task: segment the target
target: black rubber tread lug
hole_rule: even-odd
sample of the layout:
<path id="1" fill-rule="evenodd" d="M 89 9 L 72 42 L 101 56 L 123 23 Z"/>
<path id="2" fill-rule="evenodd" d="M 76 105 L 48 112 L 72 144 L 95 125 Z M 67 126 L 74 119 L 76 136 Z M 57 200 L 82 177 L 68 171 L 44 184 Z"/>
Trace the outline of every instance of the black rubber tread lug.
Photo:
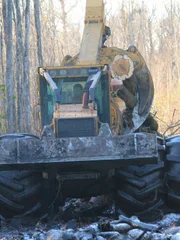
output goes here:
<path id="1" fill-rule="evenodd" d="M 35 176 L 36 174 L 36 172 L 30 171 L 19 171 L 19 174 L 18 174 L 13 178 L 18 181 L 21 180 L 22 180 L 31 176 Z M 37 174 L 38 176 L 38 173 Z"/>
<path id="2" fill-rule="evenodd" d="M 40 209 L 41 209 L 42 206 L 41 203 L 38 202 L 37 204 L 27 211 L 22 214 L 17 215 L 14 217 L 19 218 L 21 218 L 22 217 L 31 215 L 36 212 Z"/>
<path id="3" fill-rule="evenodd" d="M 163 185 L 162 181 L 158 181 L 160 182 L 155 182 L 157 183 L 150 184 L 145 188 L 141 190 L 132 188 L 131 187 L 127 185 L 122 188 L 123 189 L 125 189 L 127 193 L 133 194 L 131 195 L 135 197 L 138 199 L 143 199 L 152 193 L 157 189 L 161 187 L 163 187 Z"/>
<path id="4" fill-rule="evenodd" d="M 3 184 L 5 185 L 0 184 L 0 205 L 1 213 L 3 216 L 8 218 L 14 216 L 23 214 L 26 212 L 33 212 L 34 206 L 36 206 L 39 201 L 40 198 L 41 188 L 43 185 L 42 173 L 37 174 L 37 172 L 21 171 L 23 172 L 15 171 L 2 171 L 0 174 L 2 179 L 3 177 L 5 182 L 8 178 L 9 181 L 7 181 L 8 184 Z M 11 182 L 15 183 L 15 185 L 20 187 L 10 188 L 8 183 L 12 183 Z"/>
<path id="5" fill-rule="evenodd" d="M 129 166 L 120 170 L 116 170 L 116 184 L 118 191 L 118 196 L 117 201 L 119 201 L 119 205 L 120 209 L 126 213 L 126 214 L 131 215 L 147 211 L 148 213 L 148 209 L 155 209 L 155 206 L 160 206 L 159 202 L 163 203 L 162 197 L 164 186 L 164 161 L 159 161 L 157 165 L 155 164 L 150 164 L 142 166 Z"/>
<path id="6" fill-rule="evenodd" d="M 166 175 L 166 179 L 169 180 L 176 181 L 174 182 L 180 183 L 180 176 L 176 176 L 171 173 L 167 173 Z"/>
<path id="7" fill-rule="evenodd" d="M 42 183 L 40 183 L 36 185 L 31 187 L 32 188 L 24 189 L 26 190 L 20 193 L 17 193 L 13 194 L 13 198 L 18 202 L 23 201 L 21 200 L 25 200 L 32 196 L 36 193 L 38 193 L 42 185 L 40 184 Z"/>
<path id="8" fill-rule="evenodd" d="M 147 209 L 141 212 L 135 214 L 138 216 L 144 216 L 146 214 L 150 213 L 155 210 L 159 208 L 164 205 L 164 202 L 161 198 L 156 204 L 151 207 L 150 207 Z"/>
<path id="9" fill-rule="evenodd" d="M 41 198 L 41 193 L 40 189 L 44 182 L 42 177 L 42 173 L 36 171 L 32 171 L 26 170 L 17 171 L 11 170 L 13 171 L 0 171 L 0 208 L 2 216 L 6 218 L 12 217 L 20 214 L 24 214 L 28 212 L 32 212 L 40 206 L 39 202 Z M 8 139 L 27 139 L 38 138 L 40 137 L 29 134 L 9 134 L 7 135 L 0 136 L 0 141 L 8 141 Z"/>
<path id="10" fill-rule="evenodd" d="M 127 206 L 130 202 L 130 204 L 141 209 L 143 209 L 145 205 L 145 203 L 137 200 L 137 199 L 134 198 L 130 195 L 129 195 L 123 191 L 119 190 L 117 192 L 119 196 L 123 198 L 124 200 L 128 201 Z"/>
<path id="11" fill-rule="evenodd" d="M 142 167 L 134 166 L 129 166 L 128 170 L 129 172 L 133 172 L 133 176 L 134 175 L 138 177 L 142 177 L 150 174 L 151 173 L 164 168 L 164 164 L 163 162 L 159 162 L 157 165 L 153 164 L 149 164 L 141 166 Z"/>
<path id="12" fill-rule="evenodd" d="M 133 175 L 122 170 L 118 170 L 116 173 L 117 179 L 122 180 L 124 182 L 126 182 L 135 186 L 137 186 L 141 188 L 145 187 L 147 183 L 144 181 L 139 181 L 139 178 Z M 121 185 L 121 180 L 120 183 Z"/>
<path id="13" fill-rule="evenodd" d="M 157 181 L 155 180 L 160 178 L 160 173 L 159 171 L 157 172 L 158 171 L 154 172 L 150 172 L 152 173 L 148 175 L 144 175 L 144 178 L 142 177 L 133 176 L 132 174 L 129 174 L 123 171 L 119 171 L 115 174 L 117 175 L 117 179 L 121 179 L 120 184 L 125 183 L 127 183 L 135 187 L 140 188 L 144 188 L 152 182 Z"/>
<path id="14" fill-rule="evenodd" d="M 31 174 L 29 179 L 26 178 L 25 181 L 20 181 L 21 183 L 21 191 L 15 191 L 14 189 L 10 189 L 8 185 L 8 187 L 2 186 L 0 186 L 1 194 L 3 194 L 3 196 L 11 200 L 11 201 L 15 201 L 19 202 L 24 200 L 39 192 L 40 189 L 43 183 L 42 184 L 42 179 L 40 182 L 37 177 L 37 179 Z M 17 185 L 17 182 L 16 183 Z M 29 185 L 31 186 L 28 186 Z"/>
<path id="15" fill-rule="evenodd" d="M 11 201 L 3 196 L 1 194 L 0 196 L 0 204 L 9 209 L 10 210 L 17 212 L 19 212 L 23 210 L 24 208 L 25 207 L 20 204 L 15 203 L 12 201 Z"/>
<path id="16" fill-rule="evenodd" d="M 169 207 L 177 211 L 179 211 L 180 209 L 180 135 L 179 135 L 168 138 L 166 138 L 166 176 L 165 180 L 167 195 L 166 201 L 168 206 Z"/>
<path id="17" fill-rule="evenodd" d="M 156 203 L 156 196 L 153 197 L 153 200 L 152 200 L 148 202 L 143 202 L 136 199 L 124 192 L 120 190 L 118 190 L 118 195 L 124 199 L 125 200 L 129 202 L 129 203 L 126 205 L 131 204 L 131 208 L 132 206 L 137 207 L 138 207 L 139 210 L 143 210 L 148 206 L 150 206 Z"/>
<path id="18" fill-rule="evenodd" d="M 174 192 L 168 192 L 168 201 L 173 201 L 173 203 L 175 203 L 179 205 L 180 201 L 180 196 L 177 196 L 179 195 L 172 193 Z M 180 205 L 179 208 L 180 210 Z"/>
<path id="19" fill-rule="evenodd" d="M 22 184 L 18 184 L 16 181 L 9 179 L 5 177 L 2 177 L 0 174 L 0 185 L 4 185 L 3 186 L 16 191 L 22 191 L 24 187 L 23 186 Z"/>

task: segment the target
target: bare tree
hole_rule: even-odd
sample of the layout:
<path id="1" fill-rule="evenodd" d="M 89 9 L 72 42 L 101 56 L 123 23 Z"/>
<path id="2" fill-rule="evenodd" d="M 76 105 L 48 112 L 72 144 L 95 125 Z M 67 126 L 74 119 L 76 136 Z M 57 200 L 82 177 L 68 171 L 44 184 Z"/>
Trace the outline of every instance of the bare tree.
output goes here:
<path id="1" fill-rule="evenodd" d="M 17 0 L 15 2 L 14 0 L 16 16 L 15 21 L 16 40 L 16 63 L 15 70 L 17 93 L 17 124 L 18 130 L 19 132 L 23 132 L 23 110 L 22 106 L 23 100 L 23 81 L 22 77 L 23 69 L 23 59 L 24 49 L 22 31 L 22 21 L 20 7 L 20 2 L 21 1 Z"/>
<path id="2" fill-rule="evenodd" d="M 29 75 L 29 43 L 30 25 L 30 0 L 26 0 L 25 17 L 25 31 L 24 50 L 24 61 L 23 59 L 24 67 L 23 71 L 24 83 L 24 92 L 23 96 L 24 100 L 25 121 L 25 131 L 30 132 L 31 128 L 31 114 L 30 95 L 30 87 L 29 80 L 30 82 Z"/>
<path id="3" fill-rule="evenodd" d="M 4 87 L 4 91 L 5 89 L 5 71 L 4 67 L 5 69 L 4 62 L 4 48 L 3 33 L 2 22 L 3 24 L 3 19 L 1 19 L 0 26 L 0 63 L 1 69 L 0 67 L 1 77 L 1 82 L 0 82 Z M 3 97 L 3 106 L 1 110 L 2 110 L 3 114 L 7 113 L 6 112 L 6 99 L 7 98 Z"/>
<path id="4" fill-rule="evenodd" d="M 134 0 L 130 0 L 132 1 L 129 1 L 129 34 L 130 38 L 129 41 L 129 45 L 134 45 L 135 42 L 134 37 L 134 28 L 133 24 L 134 20 Z"/>
<path id="5" fill-rule="evenodd" d="M 34 1 L 34 10 L 35 24 L 36 28 L 37 40 L 38 58 L 39 62 L 39 66 L 42 66 L 43 64 L 42 50 L 41 41 L 41 28 L 40 17 L 39 4 L 39 0 L 35 0 L 37 1 Z"/>
<path id="6" fill-rule="evenodd" d="M 7 1 L 3 0 L 3 7 L 2 9 L 3 13 L 4 33 L 6 49 L 6 79 L 7 99 L 7 110 L 8 128 L 8 132 L 11 133 L 15 132 L 15 127 L 16 125 L 14 113 L 14 91 L 13 72 L 13 65 L 12 40 L 12 0 Z"/>
<path id="7" fill-rule="evenodd" d="M 39 0 L 35 1 L 25 0 L 0 0 L 0 11 L 3 10 L 0 19 L 0 86 L 2 86 L 0 105 L 0 114 L 7 115 L 9 132 L 14 132 L 16 125 L 15 110 L 17 118 L 17 131 L 32 131 L 31 118 L 31 105 L 36 103 L 37 98 L 36 91 L 33 84 L 36 80 L 36 70 L 39 65 L 60 65 L 63 57 L 68 54 L 73 56 L 78 53 L 80 42 L 80 23 L 74 22 L 72 16 L 74 9 L 78 7 L 80 2 L 85 6 L 85 1 L 58 0 L 55 5 L 53 0 Z M 107 46 L 118 47 L 123 49 L 127 49 L 128 45 L 133 44 L 137 46 L 151 69 L 155 87 L 155 94 L 154 109 L 157 110 L 157 117 L 161 119 L 169 125 L 178 121 L 180 110 L 179 94 L 180 88 L 180 59 L 179 55 L 180 43 L 180 3 L 176 0 L 170 0 L 166 3 L 165 10 L 165 14 L 158 19 L 155 10 L 149 11 L 145 1 L 130 0 L 117 0 L 116 9 L 114 7 L 107 9 L 106 20 L 106 24 L 111 27 L 112 37 L 106 42 Z M 172 122 L 172 106 L 175 106 L 177 110 Z M 14 5 L 14 21 L 12 21 L 12 2 Z M 112 1 L 106 0 L 108 6 L 113 5 Z M 33 3 L 34 8 L 29 7 Z M 162 127 L 162 133 L 166 128 Z M 3 125 L 5 120 L 2 121 Z"/>

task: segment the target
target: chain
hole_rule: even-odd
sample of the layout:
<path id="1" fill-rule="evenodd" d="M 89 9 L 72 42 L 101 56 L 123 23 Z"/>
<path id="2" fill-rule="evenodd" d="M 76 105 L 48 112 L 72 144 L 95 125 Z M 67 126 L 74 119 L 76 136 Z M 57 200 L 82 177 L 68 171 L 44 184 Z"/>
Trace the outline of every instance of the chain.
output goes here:
<path id="1" fill-rule="evenodd" d="M 61 190 L 61 187 L 64 181 L 62 180 L 61 179 L 59 174 L 57 174 L 56 178 L 58 182 L 58 190 L 56 196 L 48 208 L 52 207 L 52 206 L 56 200 Z"/>

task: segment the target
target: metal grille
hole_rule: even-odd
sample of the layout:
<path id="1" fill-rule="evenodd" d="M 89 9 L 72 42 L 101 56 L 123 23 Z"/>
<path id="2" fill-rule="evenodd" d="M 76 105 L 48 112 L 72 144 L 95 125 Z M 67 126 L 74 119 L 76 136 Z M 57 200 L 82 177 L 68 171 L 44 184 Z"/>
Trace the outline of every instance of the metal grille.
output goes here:
<path id="1" fill-rule="evenodd" d="M 96 123 L 96 119 L 94 118 L 75 118 L 73 119 L 55 119 L 56 131 L 56 137 L 82 137 L 91 136 L 95 136 L 97 131 Z"/>

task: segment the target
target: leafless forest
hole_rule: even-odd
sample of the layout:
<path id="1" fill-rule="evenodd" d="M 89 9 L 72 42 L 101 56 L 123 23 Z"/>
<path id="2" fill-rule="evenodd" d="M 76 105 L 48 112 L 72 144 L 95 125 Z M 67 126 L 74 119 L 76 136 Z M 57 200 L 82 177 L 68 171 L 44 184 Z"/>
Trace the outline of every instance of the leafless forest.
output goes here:
<path id="1" fill-rule="evenodd" d="M 83 23 L 83 12 L 85 9 L 85 0 L 14 0 L 0 0 L 0 110 L 0 133 L 29 132 L 35 133 L 33 125 L 33 110 L 37 103 L 37 83 L 36 78 L 38 66 L 59 65 L 66 54 L 75 55 L 79 50 Z M 162 11 L 159 9 L 150 9 L 146 4 L 148 0 L 141 1 L 131 0 L 119 0 L 116 9 L 112 7 L 114 0 L 110 1 L 106 0 L 106 23 L 111 29 L 112 35 L 108 40 L 107 45 L 125 49 L 130 45 L 136 45 L 144 57 L 148 65 L 153 77 L 155 88 L 155 96 L 152 111 L 159 123 L 161 133 L 171 134 L 180 133 L 178 126 L 180 122 L 180 103 L 179 99 L 180 87 L 180 1 L 176 0 L 167 0 L 162 7 Z M 171 128 L 174 124 L 177 128 Z"/>

